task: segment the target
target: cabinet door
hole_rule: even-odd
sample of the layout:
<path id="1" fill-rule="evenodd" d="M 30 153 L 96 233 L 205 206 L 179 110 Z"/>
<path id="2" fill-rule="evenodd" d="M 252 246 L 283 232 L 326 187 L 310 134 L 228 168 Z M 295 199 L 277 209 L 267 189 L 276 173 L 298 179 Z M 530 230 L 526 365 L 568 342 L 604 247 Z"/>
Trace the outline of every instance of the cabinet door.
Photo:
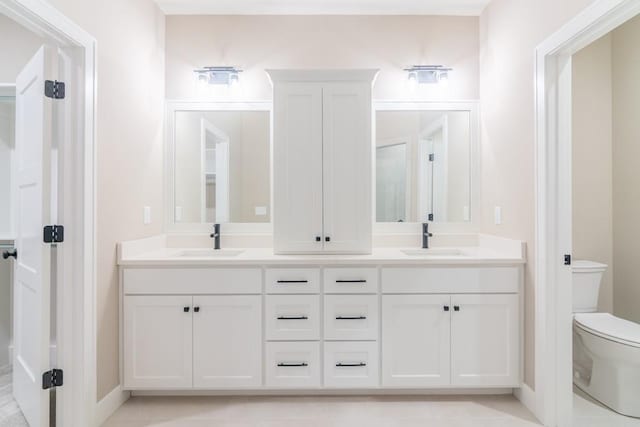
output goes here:
<path id="1" fill-rule="evenodd" d="M 322 86 L 316 83 L 282 83 L 276 85 L 274 95 L 274 207 L 274 244 L 276 253 L 317 252 L 322 250 L 323 244 L 321 240 L 322 232 Z"/>
<path id="2" fill-rule="evenodd" d="M 193 354 L 194 388 L 237 388 L 256 387 L 261 385 L 262 345 L 262 312 L 261 296 L 194 296 L 193 333 L 194 347 Z"/>
<path id="3" fill-rule="evenodd" d="M 442 386 L 450 384 L 450 308 L 450 295 L 383 295 L 382 300 L 382 386 L 408 388 Z"/>
<path id="4" fill-rule="evenodd" d="M 452 323 L 451 327 L 452 371 L 452 384 L 462 386 L 519 386 L 520 359 L 519 328 L 519 299 L 517 294 L 489 294 L 485 295 L 452 295 Z"/>
<path id="5" fill-rule="evenodd" d="M 372 199 L 371 195 L 372 179 L 371 93 L 371 85 L 366 83 L 334 83 L 325 85 L 323 89 L 323 180 L 324 208 L 324 249 L 329 252 L 346 253 L 367 253 L 371 251 L 372 217 Z"/>
<path id="6" fill-rule="evenodd" d="M 129 389 L 171 389 L 192 388 L 192 296 L 125 296 L 124 301 L 124 388 Z"/>

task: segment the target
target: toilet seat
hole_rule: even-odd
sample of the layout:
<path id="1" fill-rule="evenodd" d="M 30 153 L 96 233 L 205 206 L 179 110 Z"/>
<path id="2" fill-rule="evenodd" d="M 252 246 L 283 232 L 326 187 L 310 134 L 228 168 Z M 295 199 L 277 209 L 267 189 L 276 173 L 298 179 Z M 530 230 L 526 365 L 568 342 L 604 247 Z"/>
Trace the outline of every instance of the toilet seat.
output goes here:
<path id="1" fill-rule="evenodd" d="M 582 313 L 574 315 L 575 325 L 588 332 L 606 339 L 625 345 L 640 348 L 640 324 L 628 321 L 614 316 L 608 313 Z"/>

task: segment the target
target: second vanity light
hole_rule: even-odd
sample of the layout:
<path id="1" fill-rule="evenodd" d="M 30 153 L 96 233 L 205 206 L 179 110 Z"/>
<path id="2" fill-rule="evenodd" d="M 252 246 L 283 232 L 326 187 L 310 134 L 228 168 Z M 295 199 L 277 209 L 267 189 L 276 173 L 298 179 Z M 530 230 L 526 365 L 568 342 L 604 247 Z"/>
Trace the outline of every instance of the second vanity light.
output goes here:
<path id="1" fill-rule="evenodd" d="M 414 65 L 404 70 L 408 73 L 408 79 L 411 84 L 435 84 L 448 82 L 449 74 L 454 69 L 440 65 Z"/>

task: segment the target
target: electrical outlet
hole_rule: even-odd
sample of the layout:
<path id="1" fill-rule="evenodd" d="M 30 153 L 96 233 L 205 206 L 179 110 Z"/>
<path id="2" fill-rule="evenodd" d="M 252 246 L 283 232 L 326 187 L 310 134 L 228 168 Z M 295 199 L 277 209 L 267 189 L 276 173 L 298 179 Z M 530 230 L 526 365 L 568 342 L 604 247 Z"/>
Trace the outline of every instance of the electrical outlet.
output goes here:
<path id="1" fill-rule="evenodd" d="M 496 206 L 494 209 L 494 219 L 495 225 L 501 225 L 502 221 L 502 211 L 500 206 Z"/>
<path id="2" fill-rule="evenodd" d="M 151 224 L 151 207 L 147 206 L 145 206 L 143 212 L 143 223 L 146 225 Z"/>

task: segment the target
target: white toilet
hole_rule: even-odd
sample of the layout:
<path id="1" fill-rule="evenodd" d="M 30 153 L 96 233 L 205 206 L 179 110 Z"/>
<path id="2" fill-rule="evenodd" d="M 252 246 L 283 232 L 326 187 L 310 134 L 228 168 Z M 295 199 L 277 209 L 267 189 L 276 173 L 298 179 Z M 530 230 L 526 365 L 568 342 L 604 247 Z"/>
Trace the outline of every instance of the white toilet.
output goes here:
<path id="1" fill-rule="evenodd" d="M 573 306 L 574 316 L 573 339 L 573 360 L 574 384 L 589 395 L 618 413 L 634 417 L 640 417 L 640 324 L 624 320 L 607 313 L 596 313 L 599 290 L 602 277 L 608 265 L 588 261 L 573 261 Z"/>

